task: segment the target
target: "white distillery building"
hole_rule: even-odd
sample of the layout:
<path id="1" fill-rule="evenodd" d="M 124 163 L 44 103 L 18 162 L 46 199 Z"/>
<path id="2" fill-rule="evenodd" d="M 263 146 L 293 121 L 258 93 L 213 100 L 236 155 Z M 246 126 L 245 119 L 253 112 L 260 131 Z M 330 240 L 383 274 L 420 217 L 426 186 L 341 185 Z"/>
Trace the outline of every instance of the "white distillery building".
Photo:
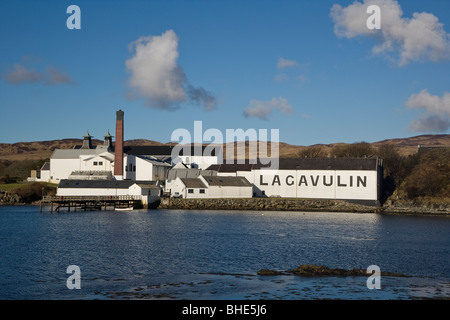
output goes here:
<path id="1" fill-rule="evenodd" d="M 40 178 L 34 181 L 43 181 L 55 183 L 65 179 L 76 179 L 101 180 L 114 179 L 115 153 L 111 143 L 112 136 L 108 133 L 105 137 L 104 145 L 92 147 L 91 138 L 89 134 L 85 135 L 82 146 L 76 146 L 72 149 L 56 149 L 52 154 L 49 162 L 42 167 L 40 173 Z M 145 148 L 146 157 L 139 154 L 131 154 L 123 153 L 123 179 L 155 181 L 158 180 L 164 181 L 168 170 L 172 167 L 170 163 L 164 161 L 166 150 L 159 148 Z"/>
<path id="2" fill-rule="evenodd" d="M 109 196 L 113 197 L 118 196 L 132 196 L 137 200 L 141 200 L 143 205 L 147 205 L 159 201 L 161 189 L 155 182 L 148 181 L 114 180 L 61 180 L 57 190 L 57 196 L 61 197 L 70 196 L 85 196 L 89 197 L 102 196 Z"/>
<path id="3" fill-rule="evenodd" d="M 188 168 L 183 163 L 179 162 L 171 169 L 168 172 L 164 187 L 166 193 L 170 195 L 174 195 L 174 192 L 178 192 L 180 190 L 174 191 L 172 190 L 177 178 L 198 178 L 200 175 L 207 176 L 217 175 L 217 171 L 211 170 L 205 170 L 193 168 Z"/>
<path id="4" fill-rule="evenodd" d="M 171 145 L 149 146 L 124 146 L 124 112 L 120 109 L 116 114 L 116 138 L 114 146 L 112 140 L 113 136 L 108 131 L 104 138 L 104 144 L 94 147 L 92 143 L 92 137 L 87 131 L 81 146 L 76 146 L 72 149 L 55 149 L 49 160 L 41 169 L 32 171 L 29 180 L 34 181 L 42 181 L 56 183 L 66 179 L 77 179 L 100 180 L 110 179 L 119 180 L 166 181 L 168 170 L 178 163 L 190 168 L 204 169 L 213 164 L 222 163 L 222 148 L 217 146 L 185 145 L 180 147 Z"/>
<path id="5" fill-rule="evenodd" d="M 216 170 L 218 176 L 238 176 L 245 177 L 253 186 L 253 195 L 261 197 L 276 197 L 299 198 L 356 200 L 375 202 L 380 201 L 383 175 L 382 160 L 377 158 L 352 159 L 344 158 L 302 159 L 279 159 L 279 168 L 275 170 L 266 168 L 260 164 L 226 164 L 209 166 L 208 170 Z"/>
<path id="6" fill-rule="evenodd" d="M 251 198 L 253 195 L 253 186 L 245 177 L 227 176 L 200 175 L 195 178 L 187 178 L 177 177 L 171 185 L 171 194 L 176 195 L 182 198 L 190 199 L 207 198 Z"/>
<path id="7" fill-rule="evenodd" d="M 223 163 L 223 155 L 222 148 L 216 147 L 196 145 L 165 146 L 134 146 L 124 147 L 124 154 L 155 158 L 169 163 L 173 166 L 178 164 L 182 164 L 187 168 L 192 168 L 204 170 L 208 168 L 211 165 Z"/>
<path id="8" fill-rule="evenodd" d="M 112 136 L 108 133 L 105 137 L 104 145 L 93 147 L 91 141 L 92 136 L 88 134 L 84 136 L 83 146 L 76 146 L 72 149 L 56 149 L 52 154 L 49 162 L 45 163 L 39 172 L 32 172 L 32 176 L 28 180 L 57 183 L 64 179 L 112 179 L 114 175 L 115 159 L 116 155 L 111 140 Z M 166 180 L 168 171 L 172 168 L 175 162 L 182 164 L 185 160 L 188 163 L 183 167 L 204 169 L 212 163 L 215 164 L 220 163 L 221 159 L 220 153 L 211 157 L 207 157 L 203 160 L 197 156 L 183 156 L 183 162 L 179 158 L 174 162 L 171 157 L 173 146 L 126 146 L 122 155 L 123 159 L 123 174 L 122 179 L 141 180 L 158 180 L 162 181 Z"/>

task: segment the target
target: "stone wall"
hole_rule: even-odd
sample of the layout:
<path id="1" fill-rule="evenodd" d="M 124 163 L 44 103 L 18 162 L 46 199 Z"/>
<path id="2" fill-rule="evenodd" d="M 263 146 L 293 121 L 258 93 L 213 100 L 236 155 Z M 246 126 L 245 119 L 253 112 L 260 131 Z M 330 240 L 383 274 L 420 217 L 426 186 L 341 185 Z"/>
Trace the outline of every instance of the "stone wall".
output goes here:
<path id="1" fill-rule="evenodd" d="M 250 198 L 244 199 L 240 198 L 232 199 L 191 199 L 169 198 L 162 198 L 159 208 L 170 209 L 186 209 L 209 210 L 263 210 L 286 211 L 322 211 L 345 212 L 380 212 L 380 207 L 351 203 L 343 200 L 305 199 L 269 198 Z"/>
<path id="2" fill-rule="evenodd" d="M 176 209 L 213 210 L 254 210 L 281 211 L 330 212 L 348 212 L 371 213 L 402 214 L 429 214 L 450 215 L 450 202 L 429 203 L 419 202 L 398 202 L 394 203 L 389 201 L 382 206 L 366 205 L 358 203 L 353 203 L 343 200 L 307 199 L 279 198 L 259 198 L 237 199 L 191 199 L 169 198 L 162 198 L 158 208 L 163 209 Z"/>

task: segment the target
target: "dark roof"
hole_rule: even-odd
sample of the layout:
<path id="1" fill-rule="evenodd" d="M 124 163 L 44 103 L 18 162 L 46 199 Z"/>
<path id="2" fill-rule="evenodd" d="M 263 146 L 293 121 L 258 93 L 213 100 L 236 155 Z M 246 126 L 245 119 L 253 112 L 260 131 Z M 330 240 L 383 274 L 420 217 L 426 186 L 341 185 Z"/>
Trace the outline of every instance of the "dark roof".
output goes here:
<path id="1" fill-rule="evenodd" d="M 207 187 L 200 179 L 196 178 L 180 178 L 184 185 L 188 188 L 207 188 Z"/>
<path id="2" fill-rule="evenodd" d="M 212 170 L 220 172 L 227 172 L 246 171 L 250 171 L 254 168 L 257 169 L 261 167 L 261 164 L 247 164 L 249 163 L 241 164 L 229 164 L 225 163 L 223 164 L 214 164 L 209 166 L 206 170 Z"/>
<path id="3" fill-rule="evenodd" d="M 50 170 L 50 162 L 45 162 L 43 166 L 41 167 L 41 171 L 48 170 Z"/>
<path id="4" fill-rule="evenodd" d="M 216 156 L 216 149 L 223 149 L 219 146 L 216 148 L 217 147 L 209 146 L 199 146 L 191 146 L 187 148 L 187 152 L 185 155 L 185 148 L 181 148 L 178 154 L 178 155 L 183 156 L 189 155 L 190 156 L 200 155 L 211 156 Z M 205 149 L 208 148 L 206 152 Z"/>
<path id="5" fill-rule="evenodd" d="M 152 156 L 170 156 L 175 146 L 124 146 L 124 153 L 131 155 Z M 209 146 L 191 146 L 187 149 L 188 153 L 185 153 L 185 148 L 180 148 L 178 153 L 175 149 L 176 155 L 182 156 L 189 155 L 193 156 L 197 154 L 203 155 L 204 151 Z M 210 156 L 208 155 L 216 156 L 216 148 L 211 147 L 210 146 L 211 150 L 208 149 L 205 155 Z"/>
<path id="6" fill-rule="evenodd" d="M 204 176 L 203 178 L 206 180 L 209 186 L 252 186 L 252 185 L 245 177 L 227 176 Z"/>
<path id="7" fill-rule="evenodd" d="M 285 170 L 376 170 L 379 165 L 380 159 L 376 158 L 280 158 L 278 169 Z M 244 163 L 246 164 L 227 164 L 227 163 L 208 166 L 207 170 L 214 170 L 220 172 L 250 171 L 253 169 L 260 169 L 266 167 L 270 167 L 270 164 L 262 164 L 259 162 L 255 164 Z"/>
<path id="8" fill-rule="evenodd" d="M 172 169 L 168 171 L 167 179 L 175 180 L 177 177 L 184 178 L 196 178 L 200 175 L 215 175 L 218 173 L 214 170 L 204 170 L 198 169 L 191 168 L 187 169 Z"/>
<path id="9" fill-rule="evenodd" d="M 144 185 L 149 186 L 156 185 L 156 181 L 144 181 L 122 180 L 80 180 L 64 179 L 59 182 L 58 188 L 103 188 L 116 189 L 114 188 L 121 189 L 127 189 L 134 184 L 137 184 L 142 187 Z"/>
<path id="10" fill-rule="evenodd" d="M 286 158 L 284 159 L 280 159 L 279 164 L 280 169 L 287 169 L 310 170 L 376 170 L 378 165 L 378 158 L 320 158 L 316 159 L 310 158 L 292 159 Z"/>
<path id="11" fill-rule="evenodd" d="M 125 146 L 124 149 L 124 153 L 129 154 L 127 155 L 148 156 L 170 156 L 172 151 L 173 146 Z"/>

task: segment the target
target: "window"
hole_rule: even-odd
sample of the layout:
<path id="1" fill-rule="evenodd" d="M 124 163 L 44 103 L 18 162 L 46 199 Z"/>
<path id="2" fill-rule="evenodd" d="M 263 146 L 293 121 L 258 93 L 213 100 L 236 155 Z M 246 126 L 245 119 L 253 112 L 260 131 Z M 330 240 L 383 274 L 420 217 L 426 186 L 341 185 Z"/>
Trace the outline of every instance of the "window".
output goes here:
<path id="1" fill-rule="evenodd" d="M 194 192 L 194 190 L 192 189 L 188 189 L 188 193 L 193 194 Z"/>
<path id="2" fill-rule="evenodd" d="M 201 194 L 205 194 L 205 189 L 200 189 L 199 192 Z"/>
<path id="3" fill-rule="evenodd" d="M 134 173 L 136 170 L 136 166 L 134 164 L 133 169 Z"/>
<path id="4" fill-rule="evenodd" d="M 103 162 L 101 161 L 97 164 L 101 166 L 103 165 Z"/>
<path id="5" fill-rule="evenodd" d="M 97 166 L 98 164 L 97 160 L 96 162 L 95 160 L 93 163 L 94 166 Z"/>

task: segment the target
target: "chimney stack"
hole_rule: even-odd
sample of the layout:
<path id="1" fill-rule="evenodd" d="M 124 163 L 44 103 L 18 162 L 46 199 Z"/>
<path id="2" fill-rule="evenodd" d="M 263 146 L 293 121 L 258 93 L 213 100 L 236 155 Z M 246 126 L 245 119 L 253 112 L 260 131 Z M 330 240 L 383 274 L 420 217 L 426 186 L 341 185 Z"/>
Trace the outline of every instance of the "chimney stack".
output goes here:
<path id="1" fill-rule="evenodd" d="M 120 110 L 116 112 L 116 129 L 115 152 L 114 175 L 117 180 L 123 180 L 123 173 L 124 169 L 123 164 L 123 151 L 124 129 L 123 123 L 124 111 Z"/>

